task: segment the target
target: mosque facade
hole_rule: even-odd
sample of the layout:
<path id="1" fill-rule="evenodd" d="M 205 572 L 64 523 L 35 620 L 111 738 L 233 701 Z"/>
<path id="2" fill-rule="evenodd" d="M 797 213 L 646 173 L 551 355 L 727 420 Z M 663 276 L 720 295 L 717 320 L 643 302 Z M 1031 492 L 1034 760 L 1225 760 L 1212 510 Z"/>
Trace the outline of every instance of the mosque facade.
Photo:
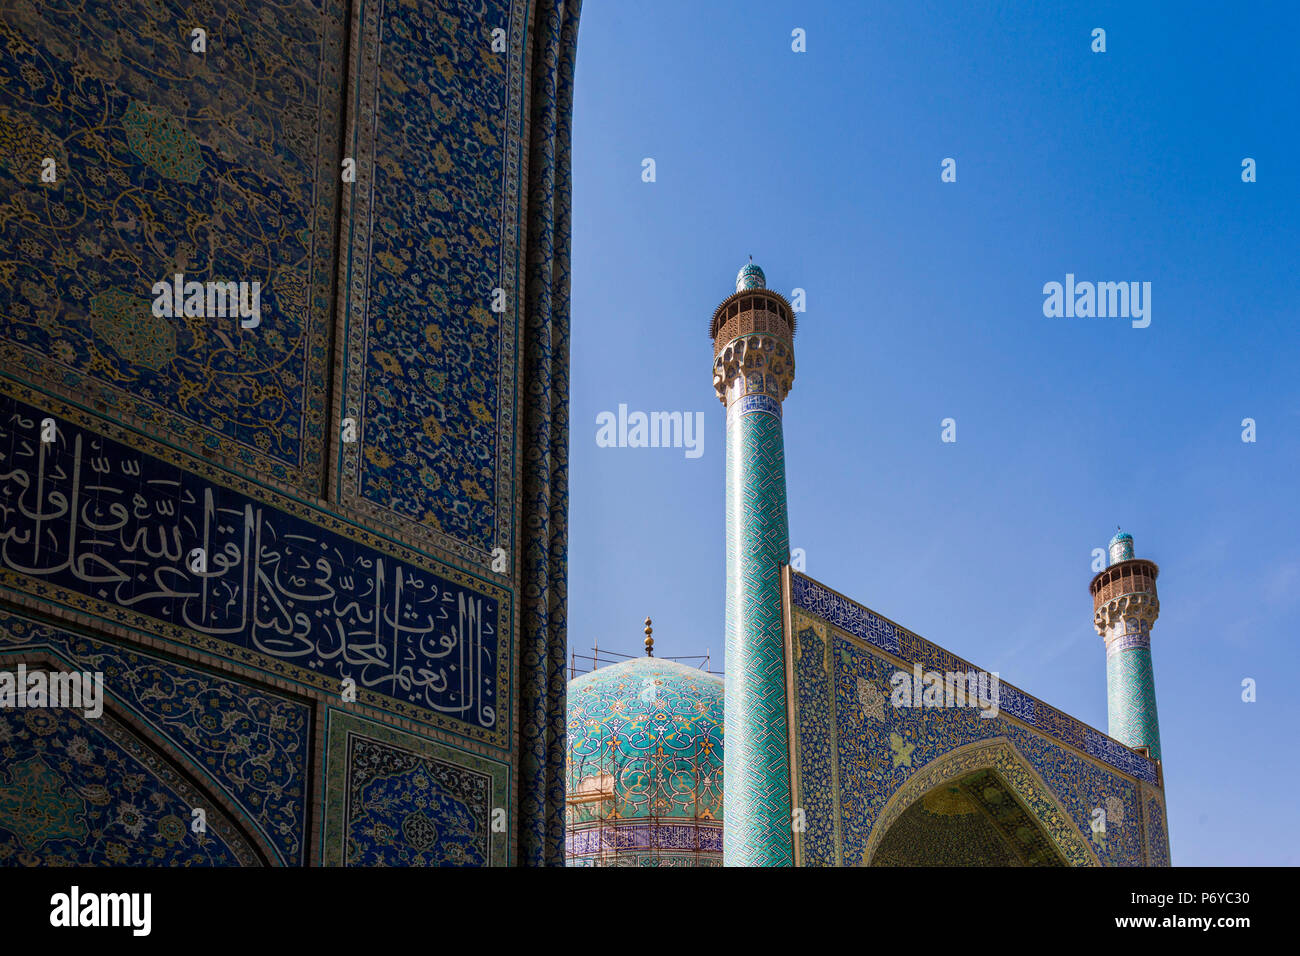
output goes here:
<path id="1" fill-rule="evenodd" d="M 0 679 L 82 675 L 102 677 L 102 708 L 46 706 L 33 695 L 0 709 L 0 865 L 556 865 L 564 863 L 565 673 L 570 115 L 579 3 L 568 0 L 483 0 L 479 3 L 294 0 L 172 5 L 126 0 L 0 5 Z"/>

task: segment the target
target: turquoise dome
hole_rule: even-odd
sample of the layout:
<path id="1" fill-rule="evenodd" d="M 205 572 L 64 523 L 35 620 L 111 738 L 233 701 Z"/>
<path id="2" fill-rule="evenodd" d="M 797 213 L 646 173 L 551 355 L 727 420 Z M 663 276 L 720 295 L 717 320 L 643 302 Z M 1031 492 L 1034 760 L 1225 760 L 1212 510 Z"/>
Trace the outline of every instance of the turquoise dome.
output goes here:
<path id="1" fill-rule="evenodd" d="M 736 282 L 736 291 L 740 291 L 757 288 L 761 289 L 766 287 L 764 272 L 759 266 L 751 261 L 738 272 Z"/>
<path id="2" fill-rule="evenodd" d="M 670 660 L 642 657 L 599 668 L 570 682 L 568 690 L 566 837 L 571 866 L 604 852 L 638 858 L 639 865 L 669 865 L 665 853 L 674 865 L 721 862 L 723 751 L 723 678 Z"/>

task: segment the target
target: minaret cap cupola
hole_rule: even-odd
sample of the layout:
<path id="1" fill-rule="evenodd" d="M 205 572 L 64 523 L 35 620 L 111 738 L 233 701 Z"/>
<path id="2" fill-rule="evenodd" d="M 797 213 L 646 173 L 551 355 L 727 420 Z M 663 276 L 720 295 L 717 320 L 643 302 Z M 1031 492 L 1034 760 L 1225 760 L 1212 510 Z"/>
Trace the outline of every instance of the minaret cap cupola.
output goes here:
<path id="1" fill-rule="evenodd" d="M 1131 534 L 1117 529 L 1117 533 L 1113 536 L 1108 545 L 1109 555 L 1109 565 L 1113 566 L 1121 562 L 1134 559 L 1133 539 Z"/>
<path id="2" fill-rule="evenodd" d="M 736 282 L 736 291 L 739 292 L 752 289 L 762 289 L 766 288 L 765 274 L 761 268 L 753 262 L 751 257 L 749 262 L 738 272 Z"/>

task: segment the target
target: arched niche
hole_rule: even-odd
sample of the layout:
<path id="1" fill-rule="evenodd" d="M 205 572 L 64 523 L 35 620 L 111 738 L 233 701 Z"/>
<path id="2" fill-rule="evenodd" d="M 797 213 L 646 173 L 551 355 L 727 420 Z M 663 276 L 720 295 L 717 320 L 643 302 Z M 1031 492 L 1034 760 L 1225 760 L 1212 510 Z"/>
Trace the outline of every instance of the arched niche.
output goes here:
<path id="1" fill-rule="evenodd" d="M 861 865 L 1100 866 L 1099 858 L 1068 813 L 1021 754 L 1005 737 L 956 748 L 919 769 L 889 800 L 873 824 Z"/>
<path id="2" fill-rule="evenodd" d="M 88 717 L 82 709 L 59 707 L 13 707 L 0 712 L 0 736 L 5 752 L 0 764 L 0 865 L 224 865 L 265 866 L 278 859 L 259 832 L 242 825 L 240 812 L 225 793 L 210 786 L 193 761 L 113 696 L 106 681 L 101 715 Z M 60 656 L 43 650 L 0 653 L 0 669 L 14 674 L 21 663 L 27 673 L 81 671 Z M 196 833 L 194 809 L 203 809 L 203 829 Z"/>

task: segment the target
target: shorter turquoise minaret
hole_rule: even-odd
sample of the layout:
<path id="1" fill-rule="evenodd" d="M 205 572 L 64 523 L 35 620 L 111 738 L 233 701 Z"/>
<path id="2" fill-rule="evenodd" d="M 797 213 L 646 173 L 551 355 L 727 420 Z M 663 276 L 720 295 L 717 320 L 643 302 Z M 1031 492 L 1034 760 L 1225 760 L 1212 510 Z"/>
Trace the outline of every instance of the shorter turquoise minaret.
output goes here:
<path id="1" fill-rule="evenodd" d="M 1151 628 L 1158 616 L 1160 607 L 1156 587 L 1159 570 L 1154 562 L 1135 558 L 1132 535 L 1119 530 L 1108 543 L 1109 566 L 1092 579 L 1090 587 L 1094 600 L 1094 626 L 1105 642 L 1107 665 L 1108 731 L 1110 736 L 1131 747 L 1146 748 L 1152 759 L 1161 759 L 1159 728 L 1150 645 Z"/>

